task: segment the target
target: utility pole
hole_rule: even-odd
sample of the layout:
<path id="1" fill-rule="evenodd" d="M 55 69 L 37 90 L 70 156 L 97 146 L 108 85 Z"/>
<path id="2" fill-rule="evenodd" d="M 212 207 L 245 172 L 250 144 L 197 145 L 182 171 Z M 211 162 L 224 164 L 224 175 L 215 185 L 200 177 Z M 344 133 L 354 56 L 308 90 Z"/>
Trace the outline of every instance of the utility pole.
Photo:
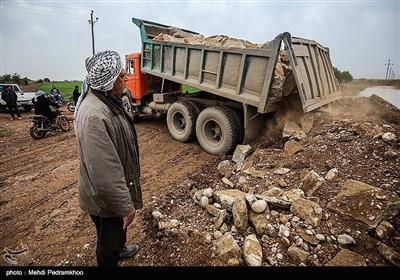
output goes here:
<path id="1" fill-rule="evenodd" d="M 96 21 L 93 21 L 93 9 L 91 12 L 91 19 L 89 20 L 89 24 L 91 24 L 92 41 L 92 49 L 94 55 L 95 53 L 94 38 L 94 23 L 98 21 L 98 17 L 96 17 Z"/>
<path id="2" fill-rule="evenodd" d="M 387 80 L 388 76 L 388 73 L 390 65 L 393 65 L 393 63 L 390 63 L 390 59 L 388 59 L 388 63 L 384 65 L 387 65 L 386 78 Z"/>
<path id="3" fill-rule="evenodd" d="M 390 67 L 389 73 L 389 77 L 388 75 L 389 79 L 393 80 L 395 77 L 395 75 L 393 67 Z"/>

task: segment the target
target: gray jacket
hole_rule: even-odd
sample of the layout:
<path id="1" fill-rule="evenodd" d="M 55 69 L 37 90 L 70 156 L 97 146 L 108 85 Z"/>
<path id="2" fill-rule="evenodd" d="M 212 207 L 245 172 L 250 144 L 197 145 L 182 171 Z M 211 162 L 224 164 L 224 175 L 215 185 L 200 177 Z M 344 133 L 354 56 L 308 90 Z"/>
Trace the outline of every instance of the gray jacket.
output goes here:
<path id="1" fill-rule="evenodd" d="M 123 217 L 130 213 L 134 208 L 139 209 L 143 207 L 140 180 L 140 171 L 139 152 L 135 129 L 124 118 L 124 113 L 121 108 L 102 94 L 92 90 L 82 102 L 76 116 L 75 127 L 80 158 L 80 165 L 78 181 L 78 188 L 79 204 L 82 209 L 92 215 L 103 217 L 112 217 L 116 216 Z"/>

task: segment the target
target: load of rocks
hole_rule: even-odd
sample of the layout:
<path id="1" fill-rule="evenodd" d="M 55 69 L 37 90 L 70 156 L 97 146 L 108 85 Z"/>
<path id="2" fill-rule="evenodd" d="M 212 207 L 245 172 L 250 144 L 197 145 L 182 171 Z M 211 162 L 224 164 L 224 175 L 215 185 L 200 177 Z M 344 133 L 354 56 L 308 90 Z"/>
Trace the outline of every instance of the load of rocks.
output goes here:
<path id="1" fill-rule="evenodd" d="M 175 27 L 168 27 L 168 33 L 161 33 L 152 39 L 156 41 L 164 41 L 181 43 L 186 44 L 210 46 L 233 48 L 246 48 L 257 49 L 268 48 L 269 40 L 262 44 L 253 43 L 246 40 L 230 37 L 226 35 L 215 35 L 207 37 L 201 34 L 192 34 Z M 282 100 L 282 97 L 289 95 L 295 88 L 295 81 L 291 71 L 292 69 L 286 52 L 283 48 L 279 53 L 269 94 L 269 103 L 273 103 Z"/>

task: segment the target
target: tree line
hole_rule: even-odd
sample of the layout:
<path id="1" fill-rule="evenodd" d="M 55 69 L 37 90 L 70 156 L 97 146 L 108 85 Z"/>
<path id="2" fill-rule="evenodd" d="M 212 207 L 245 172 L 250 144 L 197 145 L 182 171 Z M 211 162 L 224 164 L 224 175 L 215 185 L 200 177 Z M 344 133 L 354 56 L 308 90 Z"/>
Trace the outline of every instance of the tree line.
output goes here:
<path id="1" fill-rule="evenodd" d="M 21 77 L 20 75 L 16 73 L 11 73 L 13 74 L 5 74 L 1 76 L 0 77 L 0 82 L 3 83 L 12 83 L 20 85 L 28 85 L 31 80 L 26 77 L 22 78 Z M 39 79 L 35 81 L 37 83 L 50 82 L 50 80 L 49 78 L 45 78 L 43 79 Z"/>
<path id="2" fill-rule="evenodd" d="M 334 67 L 333 66 L 333 71 L 335 76 L 339 83 L 344 83 L 351 82 L 353 80 L 353 76 L 348 72 L 350 71 L 340 71 L 338 68 Z"/>

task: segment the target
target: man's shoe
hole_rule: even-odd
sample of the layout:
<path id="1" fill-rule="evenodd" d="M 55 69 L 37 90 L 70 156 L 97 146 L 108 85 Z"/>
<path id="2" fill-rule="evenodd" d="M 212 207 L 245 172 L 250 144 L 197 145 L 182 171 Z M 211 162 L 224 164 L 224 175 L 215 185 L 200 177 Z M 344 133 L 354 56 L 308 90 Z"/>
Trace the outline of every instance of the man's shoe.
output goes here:
<path id="1" fill-rule="evenodd" d="M 19 117 L 19 120 L 22 120 L 22 117 Z"/>
<path id="2" fill-rule="evenodd" d="M 126 246 L 120 251 L 119 256 L 120 260 L 133 257 L 138 251 L 139 250 L 139 246 L 137 244 L 133 244 L 133 245 Z"/>
<path id="3" fill-rule="evenodd" d="M 14 118 L 10 118 L 10 120 L 14 120 Z"/>

